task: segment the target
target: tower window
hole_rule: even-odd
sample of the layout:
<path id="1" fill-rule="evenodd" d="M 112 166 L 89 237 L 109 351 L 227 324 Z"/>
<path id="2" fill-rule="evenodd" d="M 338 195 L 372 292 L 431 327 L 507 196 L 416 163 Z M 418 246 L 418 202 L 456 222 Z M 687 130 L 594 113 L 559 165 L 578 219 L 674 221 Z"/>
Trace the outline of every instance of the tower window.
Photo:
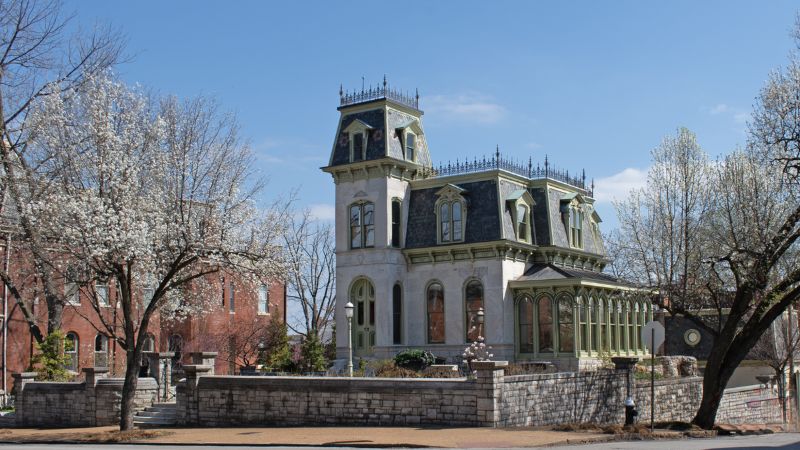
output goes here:
<path id="1" fill-rule="evenodd" d="M 398 345 L 402 344 L 402 290 L 400 284 L 395 284 L 393 288 L 393 306 L 392 310 L 393 336 L 393 344 Z"/>
<path id="2" fill-rule="evenodd" d="M 391 211 L 391 246 L 396 248 L 400 248 L 400 223 L 401 203 L 399 199 L 392 200 Z"/>
<path id="3" fill-rule="evenodd" d="M 350 229 L 351 249 L 370 247 L 374 247 L 374 204 L 370 202 L 355 204 L 350 206 Z"/>
<path id="4" fill-rule="evenodd" d="M 407 160 L 414 161 L 415 154 L 416 138 L 415 134 L 410 133 L 406 133 L 405 152 L 405 157 Z"/>
<path id="5" fill-rule="evenodd" d="M 442 243 L 449 242 L 458 242 L 463 240 L 463 207 L 460 201 L 441 203 L 439 208 L 440 240 Z"/>
<path id="6" fill-rule="evenodd" d="M 365 148 L 364 142 L 365 142 L 363 133 L 353 133 L 350 140 L 351 144 L 351 161 L 354 162 L 363 161 L 365 158 L 364 152 Z"/>
<path id="7" fill-rule="evenodd" d="M 530 242 L 530 231 L 529 233 L 530 225 L 529 221 L 528 208 L 524 205 L 517 205 L 517 234 L 518 240 L 526 242 Z"/>

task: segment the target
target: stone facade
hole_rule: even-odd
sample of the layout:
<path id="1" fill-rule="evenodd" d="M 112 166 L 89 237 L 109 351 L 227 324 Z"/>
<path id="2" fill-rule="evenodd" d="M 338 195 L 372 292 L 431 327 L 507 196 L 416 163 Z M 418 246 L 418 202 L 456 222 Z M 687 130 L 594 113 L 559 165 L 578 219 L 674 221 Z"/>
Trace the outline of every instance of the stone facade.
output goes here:
<path id="1" fill-rule="evenodd" d="M 120 419 L 123 379 L 104 378 L 108 369 L 84 369 L 86 382 L 39 382 L 33 381 L 36 376 L 33 372 L 14 374 L 14 388 L 17 426 L 32 427 L 74 427 L 101 426 L 118 424 Z M 134 400 L 136 411 L 142 410 L 154 403 L 157 397 L 157 385 L 153 378 L 139 378 Z"/>

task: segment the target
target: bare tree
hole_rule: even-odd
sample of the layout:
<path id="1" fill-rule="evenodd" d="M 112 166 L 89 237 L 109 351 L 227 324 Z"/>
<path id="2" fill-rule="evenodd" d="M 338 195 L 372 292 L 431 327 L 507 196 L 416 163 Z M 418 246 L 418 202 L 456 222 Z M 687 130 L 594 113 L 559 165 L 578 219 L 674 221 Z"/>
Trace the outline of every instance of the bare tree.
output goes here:
<path id="1" fill-rule="evenodd" d="M 6 218 L 12 217 L 13 226 L 8 235 L 6 250 L 9 251 L 12 234 L 15 238 L 13 244 L 32 257 L 35 273 L 46 302 L 48 314 L 47 334 L 60 328 L 64 301 L 63 290 L 59 289 L 65 277 L 60 265 L 48 263 L 56 258 L 47 243 L 48 237 L 41 234 L 29 216 L 22 211 L 26 204 L 37 201 L 44 196 L 48 188 L 47 183 L 32 174 L 38 170 L 26 156 L 30 131 L 29 115 L 32 104 L 40 98 L 74 92 L 80 89 L 88 78 L 119 62 L 123 43 L 122 37 L 108 28 L 96 28 L 92 33 L 70 36 L 65 32 L 71 17 L 64 16 L 61 2 L 57 0 L 0 0 L 0 152 L 3 174 L 0 184 L 0 210 Z M 14 276 L 4 268 L 0 268 L 0 277 L 17 303 L 35 339 L 41 343 L 43 334 L 23 297 L 25 274 Z"/>
<path id="2" fill-rule="evenodd" d="M 302 315 L 299 319 L 302 329 L 292 324 L 288 324 L 292 331 L 307 336 L 314 333 L 320 341 L 324 341 L 324 334 L 332 320 L 335 303 L 335 253 L 333 231 L 329 224 L 321 224 L 311 219 L 307 211 L 298 219 L 293 219 L 284 237 L 288 266 L 288 288 L 287 299 L 298 306 Z"/>
<path id="3" fill-rule="evenodd" d="M 107 76 L 90 77 L 82 90 L 47 98 L 36 104 L 31 117 L 32 164 L 41 178 L 53 181 L 47 197 L 23 209 L 50 238 L 51 243 L 86 268 L 85 281 L 104 334 L 113 338 L 125 352 L 126 362 L 120 429 L 133 428 L 133 402 L 143 350 L 149 326 L 154 317 L 176 318 L 206 310 L 217 297 L 217 273 L 231 274 L 255 284 L 284 277 L 280 242 L 286 205 L 260 211 L 253 205 L 262 184 L 251 177 L 252 159 L 249 148 L 239 140 L 235 118 L 218 112 L 214 103 L 203 99 L 181 102 L 173 98 L 157 99 L 144 95 Z M 95 283 L 115 284 L 118 308 L 108 303 Z"/>
<path id="4" fill-rule="evenodd" d="M 702 401 L 693 422 L 704 428 L 712 428 L 724 389 L 733 372 L 777 317 L 800 298 L 800 271 L 797 264 L 797 238 L 800 234 L 800 204 L 784 182 L 781 171 L 764 161 L 762 154 L 751 147 L 711 163 L 688 130 L 680 130 L 675 138 L 669 138 L 653 152 L 654 164 L 649 174 L 647 186 L 616 205 L 620 221 L 619 233 L 615 236 L 618 260 L 614 263 L 625 266 L 629 279 L 654 292 L 657 304 L 672 314 L 686 317 L 715 337 L 704 374 Z M 715 315 L 699 314 L 710 309 L 716 311 Z"/>
<path id="5" fill-rule="evenodd" d="M 797 355 L 800 345 L 800 333 L 797 326 L 797 317 L 793 314 L 792 320 L 786 315 L 780 317 L 773 322 L 769 332 L 764 334 L 750 352 L 749 358 L 764 362 L 773 369 L 778 386 L 784 423 L 787 419 L 786 402 L 786 377 L 794 375 L 787 371 L 789 364 Z"/>

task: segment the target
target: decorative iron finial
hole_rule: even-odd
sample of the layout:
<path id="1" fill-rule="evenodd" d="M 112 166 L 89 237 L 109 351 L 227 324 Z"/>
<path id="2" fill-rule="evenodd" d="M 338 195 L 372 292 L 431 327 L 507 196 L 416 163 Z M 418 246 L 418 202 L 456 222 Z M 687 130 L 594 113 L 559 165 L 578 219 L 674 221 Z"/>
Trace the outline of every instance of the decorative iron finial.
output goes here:
<path id="1" fill-rule="evenodd" d="M 383 86 L 385 90 L 387 86 L 387 79 L 385 74 L 384 73 L 383 82 Z"/>
<path id="2" fill-rule="evenodd" d="M 549 175 L 549 163 L 547 153 L 545 156 L 544 167 L 545 165 L 545 177 L 548 177 Z"/>
<path id="3" fill-rule="evenodd" d="M 593 195 L 595 187 L 594 179 L 592 177 L 591 184 L 591 191 L 592 195 Z"/>
<path id="4" fill-rule="evenodd" d="M 585 169 L 582 169 L 582 181 L 585 186 L 586 175 L 585 172 Z"/>
<path id="5" fill-rule="evenodd" d="M 415 88 L 415 98 L 418 104 L 419 98 L 419 93 L 418 88 Z"/>
<path id="6" fill-rule="evenodd" d="M 529 156 L 528 171 L 528 177 L 531 178 L 532 176 L 532 157 Z"/>
<path id="7" fill-rule="evenodd" d="M 496 144 L 496 158 L 499 162 L 500 157 L 499 146 L 499 144 Z"/>
<path id="8" fill-rule="evenodd" d="M 340 96 L 340 99 L 343 99 L 344 95 L 343 86 L 344 85 L 340 83 L 340 88 L 339 92 Z"/>

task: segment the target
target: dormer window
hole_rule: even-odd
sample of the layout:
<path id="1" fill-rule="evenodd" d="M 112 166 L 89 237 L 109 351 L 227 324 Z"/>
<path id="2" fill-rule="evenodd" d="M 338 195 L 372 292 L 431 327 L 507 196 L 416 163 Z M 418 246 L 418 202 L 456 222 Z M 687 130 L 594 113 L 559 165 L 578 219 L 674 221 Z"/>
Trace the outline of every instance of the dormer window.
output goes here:
<path id="1" fill-rule="evenodd" d="M 580 207 L 581 206 L 570 207 L 570 220 L 569 218 L 570 225 L 569 229 L 570 233 L 570 246 L 576 248 L 583 248 L 583 222 L 584 214 Z"/>
<path id="2" fill-rule="evenodd" d="M 506 200 L 509 210 L 511 214 L 517 241 L 531 244 L 534 243 L 533 235 L 531 225 L 531 215 L 532 207 L 536 204 L 529 192 L 525 189 L 520 189 L 510 194 Z"/>
<path id="3" fill-rule="evenodd" d="M 454 185 L 447 185 L 435 194 L 440 197 L 436 204 L 438 242 L 442 244 L 457 242 L 462 242 L 464 238 L 466 210 L 466 202 L 462 195 L 467 191 Z"/>
<path id="4" fill-rule="evenodd" d="M 365 147 L 364 143 L 365 141 L 363 133 L 353 133 L 350 140 L 351 144 L 351 162 L 356 162 L 365 160 Z"/>
<path id="5" fill-rule="evenodd" d="M 405 142 L 405 158 L 410 161 L 414 161 L 415 155 L 416 141 L 416 137 L 412 132 L 407 132 Z"/>
<path id="6" fill-rule="evenodd" d="M 571 193 L 564 196 L 561 200 L 561 207 L 562 219 L 565 229 L 570 247 L 580 249 L 584 248 L 583 229 L 586 208 L 591 209 L 591 205 L 587 204 L 583 196 L 577 193 Z"/>
<path id="7" fill-rule="evenodd" d="M 527 242 L 530 241 L 530 233 L 529 212 L 527 207 L 523 205 L 518 205 L 517 210 L 517 236 L 518 240 Z"/>
<path id="8" fill-rule="evenodd" d="M 358 162 L 366 160 L 367 156 L 368 138 L 373 127 L 359 119 L 355 119 L 343 131 L 349 137 L 350 157 L 350 162 Z"/>

